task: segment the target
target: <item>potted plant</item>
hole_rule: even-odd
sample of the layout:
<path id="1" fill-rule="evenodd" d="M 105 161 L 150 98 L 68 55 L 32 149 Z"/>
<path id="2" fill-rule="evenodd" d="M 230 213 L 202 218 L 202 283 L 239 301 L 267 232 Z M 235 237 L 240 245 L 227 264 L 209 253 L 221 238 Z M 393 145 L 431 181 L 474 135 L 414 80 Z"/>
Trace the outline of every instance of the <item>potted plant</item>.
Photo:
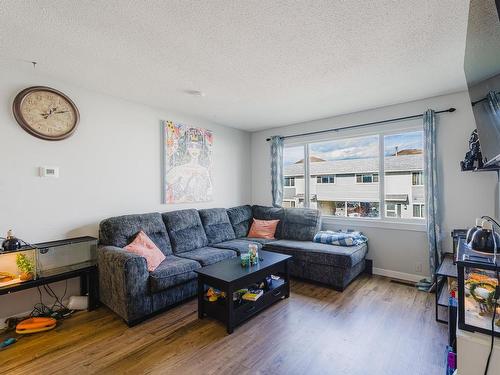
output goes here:
<path id="1" fill-rule="evenodd" d="M 34 277 L 34 266 L 33 262 L 29 257 L 24 254 L 21 253 L 16 255 L 16 263 L 18 268 L 21 273 L 19 278 L 23 281 L 28 281 L 33 279 Z"/>

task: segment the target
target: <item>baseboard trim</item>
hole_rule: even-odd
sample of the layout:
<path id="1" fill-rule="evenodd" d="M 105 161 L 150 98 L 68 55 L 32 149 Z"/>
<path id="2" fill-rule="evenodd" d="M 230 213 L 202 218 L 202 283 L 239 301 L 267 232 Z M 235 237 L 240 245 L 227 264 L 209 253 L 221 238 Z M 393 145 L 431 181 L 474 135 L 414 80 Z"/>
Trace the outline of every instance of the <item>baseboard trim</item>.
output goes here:
<path id="1" fill-rule="evenodd" d="M 402 272 L 401 272 L 390 270 L 373 267 L 373 274 L 387 277 L 392 278 L 409 281 L 413 282 L 417 282 L 426 277 L 422 275 L 411 274 Z"/>
<path id="2" fill-rule="evenodd" d="M 14 318 L 25 317 L 29 316 L 32 311 L 33 310 L 28 310 L 30 311 L 20 312 L 22 313 L 17 313 L 8 317 L 0 318 L 0 330 L 7 328 L 6 320 L 10 318 Z"/>

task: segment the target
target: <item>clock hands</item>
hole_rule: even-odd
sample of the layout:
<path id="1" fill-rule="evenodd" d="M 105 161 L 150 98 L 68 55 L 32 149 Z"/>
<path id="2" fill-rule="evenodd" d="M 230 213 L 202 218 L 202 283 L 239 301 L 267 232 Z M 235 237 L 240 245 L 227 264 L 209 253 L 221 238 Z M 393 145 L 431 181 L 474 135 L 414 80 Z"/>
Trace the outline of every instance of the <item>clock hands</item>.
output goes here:
<path id="1" fill-rule="evenodd" d="M 53 114 L 60 114 L 69 112 L 70 111 L 66 110 L 57 111 L 57 107 L 52 107 L 51 109 L 50 107 L 48 113 L 41 113 L 41 116 L 45 119 L 46 119 Z"/>

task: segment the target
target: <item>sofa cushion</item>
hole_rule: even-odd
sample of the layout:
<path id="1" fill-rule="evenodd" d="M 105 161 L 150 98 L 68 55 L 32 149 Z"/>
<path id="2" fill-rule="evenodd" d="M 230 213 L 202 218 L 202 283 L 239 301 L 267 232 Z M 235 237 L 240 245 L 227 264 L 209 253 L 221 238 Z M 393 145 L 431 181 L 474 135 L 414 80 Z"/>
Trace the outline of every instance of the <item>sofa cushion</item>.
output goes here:
<path id="1" fill-rule="evenodd" d="M 285 216 L 285 212 L 284 208 L 269 207 L 265 206 L 254 205 L 252 208 L 253 214 L 253 218 L 261 220 L 280 220 L 277 227 L 275 235 L 277 239 L 283 239 L 283 229 Z"/>
<path id="2" fill-rule="evenodd" d="M 226 209 L 222 208 L 213 208 L 209 209 L 203 209 L 198 211 L 202 223 L 207 237 L 209 246 L 221 242 L 235 239 L 235 234 L 227 213 Z"/>
<path id="3" fill-rule="evenodd" d="M 249 250 L 248 248 L 249 244 L 256 244 L 258 247 L 258 249 L 262 248 L 262 244 L 257 242 L 249 241 L 245 239 L 235 239 L 215 244 L 214 243 L 213 247 L 217 248 L 233 250 L 240 254 L 243 252 L 247 252 Z"/>
<path id="4" fill-rule="evenodd" d="M 151 272 L 149 277 L 151 292 L 156 293 L 197 278 L 197 274 L 193 271 L 202 267 L 198 262 L 188 259 L 170 255 L 161 263 L 155 271 Z"/>
<path id="5" fill-rule="evenodd" d="M 298 259 L 303 260 L 307 263 L 313 263 L 338 267 L 343 268 L 351 268 L 365 258 L 367 251 L 367 245 L 363 244 L 355 246 L 347 247 L 323 244 L 306 241 L 284 240 L 269 242 L 264 246 L 264 250 L 268 250 L 288 254 Z"/>
<path id="6" fill-rule="evenodd" d="M 204 247 L 201 248 L 185 252 L 178 254 L 179 258 L 180 257 L 186 258 L 194 260 L 198 262 L 203 266 L 205 266 L 216 263 L 223 260 L 233 258 L 237 256 L 236 252 L 232 250 L 223 249 L 211 247 Z"/>
<path id="7" fill-rule="evenodd" d="M 146 214 L 138 214 L 119 216 L 106 219 L 101 222 L 99 228 L 99 241 L 100 245 L 111 246 L 122 248 L 132 242 L 138 233 L 142 230 L 154 243 L 162 252 L 165 256 L 172 254 L 172 248 L 168 234 L 160 213 L 148 213 Z"/>
<path id="8" fill-rule="evenodd" d="M 306 208 L 287 208 L 285 211 L 285 216 L 283 230 L 283 239 L 305 241 L 312 241 L 315 235 L 321 228 L 321 214 L 319 210 Z"/>
<path id="9" fill-rule="evenodd" d="M 180 210 L 162 213 L 162 215 L 164 222 L 169 234 L 172 245 L 173 251 L 176 254 L 207 246 L 208 242 L 198 211 L 194 209 L 188 209 L 186 210 Z"/>
<path id="10" fill-rule="evenodd" d="M 250 226 L 253 218 L 252 209 L 251 205 L 243 205 L 227 209 L 227 213 L 235 233 L 236 238 L 246 237 L 249 231 Z"/>

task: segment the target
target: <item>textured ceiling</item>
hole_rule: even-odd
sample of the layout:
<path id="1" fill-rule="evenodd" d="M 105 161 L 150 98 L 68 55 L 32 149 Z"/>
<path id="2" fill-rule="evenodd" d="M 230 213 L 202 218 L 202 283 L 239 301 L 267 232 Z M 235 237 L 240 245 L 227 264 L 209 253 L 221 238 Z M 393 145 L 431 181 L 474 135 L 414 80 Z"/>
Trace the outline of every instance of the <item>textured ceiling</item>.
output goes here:
<path id="1" fill-rule="evenodd" d="M 495 4 L 495 0 L 472 0 L 469 15 L 465 59 L 466 73 L 470 86 L 494 75 L 500 74 L 500 25 L 499 16 Z"/>
<path id="2" fill-rule="evenodd" d="M 30 0 L 0 0 L 0 58 L 38 61 L 37 69 L 69 82 L 123 98 L 201 117 L 223 124 L 248 130 L 255 130 L 345 113 L 452 92 L 465 88 L 463 65 L 468 5 L 468 0 L 325 0 L 280 1 L 276 0 L 153 1 L 111 0 L 102 1 Z M 202 97 L 185 94 L 185 90 L 201 90 L 206 94 Z"/>

